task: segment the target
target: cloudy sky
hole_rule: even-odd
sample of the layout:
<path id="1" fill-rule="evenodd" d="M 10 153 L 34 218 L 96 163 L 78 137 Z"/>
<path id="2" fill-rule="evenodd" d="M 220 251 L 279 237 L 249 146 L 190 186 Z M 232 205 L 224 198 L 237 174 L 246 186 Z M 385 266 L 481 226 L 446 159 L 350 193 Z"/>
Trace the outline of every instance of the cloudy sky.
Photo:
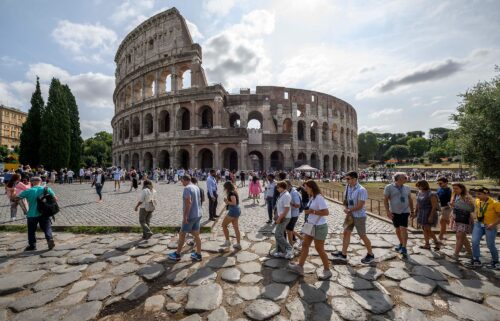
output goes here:
<path id="1" fill-rule="evenodd" d="M 79 104 L 83 136 L 88 137 L 100 130 L 111 130 L 110 121 L 113 115 L 112 93 L 114 88 L 114 54 L 124 36 L 142 21 L 156 13 L 175 6 L 186 18 L 194 40 L 202 45 L 204 52 L 203 62 L 209 83 L 223 83 L 229 91 L 236 91 L 241 87 L 254 88 L 258 85 L 275 85 L 315 90 L 334 95 L 351 103 L 357 109 L 360 132 L 370 130 L 378 132 L 404 132 L 453 125 L 447 120 L 461 99 L 457 96 L 478 81 L 489 79 L 495 74 L 494 65 L 500 63 L 500 1 L 455 0 L 451 1 L 419 0 L 415 1 L 243 0 L 186 0 L 178 1 L 156 0 L 91 0 L 87 1 L 65 0 L 1 0 L 0 6 L 0 102 L 27 111 L 36 76 L 40 77 L 45 99 L 51 77 L 56 77 L 70 86 Z"/>

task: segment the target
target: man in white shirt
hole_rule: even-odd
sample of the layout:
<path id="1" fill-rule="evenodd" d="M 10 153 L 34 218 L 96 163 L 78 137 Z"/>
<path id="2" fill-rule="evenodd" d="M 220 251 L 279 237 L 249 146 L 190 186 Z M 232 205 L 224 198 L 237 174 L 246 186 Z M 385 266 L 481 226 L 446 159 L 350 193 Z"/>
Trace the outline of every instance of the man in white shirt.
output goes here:
<path id="1" fill-rule="evenodd" d="M 79 177 L 80 183 L 81 185 L 84 178 L 85 172 L 85 171 L 83 167 L 81 167 L 79 171 Z"/>
<path id="2" fill-rule="evenodd" d="M 271 223 L 273 219 L 274 199 L 274 195 L 276 186 L 276 182 L 274 180 L 275 176 L 273 174 L 269 174 L 267 177 L 268 183 L 266 187 L 265 188 L 265 197 L 267 206 L 268 216 L 268 221 L 265 223 L 269 224 Z"/>
<path id="3" fill-rule="evenodd" d="M 68 183 L 71 184 L 73 183 L 74 172 L 71 169 L 67 171 Z"/>
<path id="4" fill-rule="evenodd" d="M 277 183 L 276 187 L 280 193 L 277 203 L 277 209 L 278 217 L 276 221 L 275 235 L 276 243 L 276 248 L 271 255 L 278 258 L 280 257 L 284 257 L 287 259 L 293 259 L 293 249 L 290 243 L 287 242 L 285 235 L 286 226 L 287 226 L 291 219 L 291 196 L 287 190 L 287 184 L 284 180 Z"/>

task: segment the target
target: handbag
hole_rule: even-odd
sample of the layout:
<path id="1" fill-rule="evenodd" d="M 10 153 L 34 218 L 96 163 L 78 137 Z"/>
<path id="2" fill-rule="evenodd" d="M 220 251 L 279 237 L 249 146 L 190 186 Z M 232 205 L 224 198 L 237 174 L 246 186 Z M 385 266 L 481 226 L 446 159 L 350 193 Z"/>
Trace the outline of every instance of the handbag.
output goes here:
<path id="1" fill-rule="evenodd" d="M 315 229 L 316 225 L 308 221 L 304 223 L 301 230 L 301 233 L 304 234 L 311 236 L 311 237 L 315 237 Z M 319 216 L 317 217 L 316 223 L 318 222 L 321 217 Z M 310 201 L 307 207 L 308 208 L 309 208 L 311 201 Z"/>
<path id="2" fill-rule="evenodd" d="M 462 209 L 454 208 L 453 213 L 455 217 L 455 221 L 456 223 L 469 224 L 470 222 L 470 220 L 471 212 L 467 211 Z"/>

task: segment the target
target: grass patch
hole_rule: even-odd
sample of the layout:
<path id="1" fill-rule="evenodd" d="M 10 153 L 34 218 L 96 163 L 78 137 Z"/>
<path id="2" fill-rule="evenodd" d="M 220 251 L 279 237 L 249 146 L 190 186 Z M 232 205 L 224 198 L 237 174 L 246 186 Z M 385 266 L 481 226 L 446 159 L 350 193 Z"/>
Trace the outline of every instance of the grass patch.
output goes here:
<path id="1" fill-rule="evenodd" d="M 141 234 L 142 232 L 141 227 L 129 226 L 53 226 L 52 229 L 55 232 L 64 232 L 76 234 L 100 234 L 123 233 L 134 233 Z M 0 225 L 0 232 L 20 232 L 27 233 L 27 225 Z M 164 227 L 151 227 L 153 233 L 158 234 L 174 233 L 178 233 L 181 227 L 170 227 L 166 226 Z M 211 233 L 211 227 L 201 227 L 201 233 Z"/>

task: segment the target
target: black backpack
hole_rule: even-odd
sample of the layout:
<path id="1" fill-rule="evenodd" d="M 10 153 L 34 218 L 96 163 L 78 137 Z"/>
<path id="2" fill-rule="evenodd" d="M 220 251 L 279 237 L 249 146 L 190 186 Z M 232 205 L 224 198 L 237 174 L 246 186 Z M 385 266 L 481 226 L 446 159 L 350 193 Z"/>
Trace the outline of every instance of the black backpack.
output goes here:
<path id="1" fill-rule="evenodd" d="M 40 212 L 42 217 L 49 218 L 53 217 L 56 214 L 60 211 L 59 206 L 54 196 L 53 196 L 49 193 L 48 192 L 48 187 L 44 187 L 44 193 L 37 197 L 37 208 L 38 212 Z"/>

